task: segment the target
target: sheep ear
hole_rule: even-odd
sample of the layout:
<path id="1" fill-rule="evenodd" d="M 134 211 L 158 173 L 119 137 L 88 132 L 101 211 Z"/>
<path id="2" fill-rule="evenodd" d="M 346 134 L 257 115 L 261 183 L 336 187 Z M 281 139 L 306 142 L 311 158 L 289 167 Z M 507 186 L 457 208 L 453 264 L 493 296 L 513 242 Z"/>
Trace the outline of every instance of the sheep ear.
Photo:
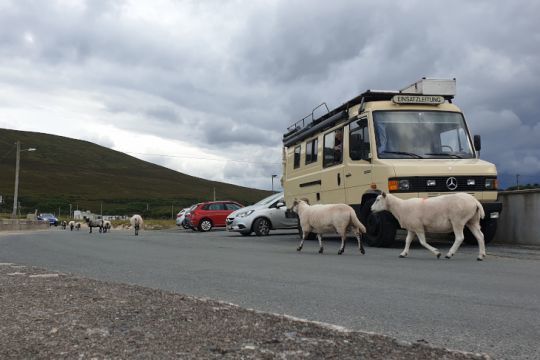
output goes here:
<path id="1" fill-rule="evenodd" d="M 382 193 L 383 198 L 386 198 L 386 194 L 387 193 L 383 192 Z"/>

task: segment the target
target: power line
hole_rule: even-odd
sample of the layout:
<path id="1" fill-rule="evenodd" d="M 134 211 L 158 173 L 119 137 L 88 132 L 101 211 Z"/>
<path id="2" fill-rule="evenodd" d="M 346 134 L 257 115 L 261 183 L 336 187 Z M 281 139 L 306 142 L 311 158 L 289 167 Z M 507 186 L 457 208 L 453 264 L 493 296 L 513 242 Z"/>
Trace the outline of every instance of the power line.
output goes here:
<path id="1" fill-rule="evenodd" d="M 243 160 L 222 159 L 202 157 L 183 155 L 178 155 L 158 154 L 142 153 L 123 151 L 128 154 L 133 154 L 151 156 L 159 156 L 164 157 L 179 158 L 196 159 L 201 160 L 218 161 L 245 163 L 256 164 L 281 165 L 281 162 L 259 162 Z"/>

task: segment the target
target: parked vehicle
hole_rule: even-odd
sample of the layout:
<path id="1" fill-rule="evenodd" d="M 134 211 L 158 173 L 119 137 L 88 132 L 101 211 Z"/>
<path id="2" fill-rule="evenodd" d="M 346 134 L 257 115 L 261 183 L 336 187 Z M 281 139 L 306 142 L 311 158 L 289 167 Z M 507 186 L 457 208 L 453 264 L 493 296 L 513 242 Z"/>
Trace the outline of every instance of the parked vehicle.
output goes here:
<path id="1" fill-rule="evenodd" d="M 185 208 L 181 210 L 180 210 L 177 215 L 176 218 L 176 225 L 178 226 L 182 226 L 182 222 L 184 221 L 186 212 L 190 209 L 189 208 Z"/>
<path id="2" fill-rule="evenodd" d="M 57 226 L 58 224 L 58 219 L 52 214 L 48 213 L 45 213 L 38 215 L 37 219 L 40 220 L 44 221 L 48 221 L 50 226 L 55 225 L 53 226 Z"/>
<path id="3" fill-rule="evenodd" d="M 226 220 L 227 226 L 227 230 L 237 232 L 244 236 L 248 236 L 253 232 L 258 236 L 269 236 L 270 230 L 279 229 L 296 229 L 298 226 L 298 218 L 294 217 L 286 217 L 286 207 L 284 203 L 284 193 L 277 193 L 266 198 L 253 205 L 237 210 L 229 215 Z"/>
<path id="4" fill-rule="evenodd" d="M 187 229 L 191 228 L 190 217 L 191 219 L 191 211 L 195 209 L 199 204 L 195 204 L 188 208 L 184 214 L 183 218 L 181 222 L 181 226 L 185 229 Z"/>
<path id="5" fill-rule="evenodd" d="M 226 227 L 226 219 L 229 214 L 236 210 L 243 208 L 243 205 L 233 201 L 213 201 L 199 204 L 192 210 L 191 209 L 189 219 L 190 223 L 190 227 L 195 230 L 203 231 L 203 232 L 211 230 L 214 227 Z"/>

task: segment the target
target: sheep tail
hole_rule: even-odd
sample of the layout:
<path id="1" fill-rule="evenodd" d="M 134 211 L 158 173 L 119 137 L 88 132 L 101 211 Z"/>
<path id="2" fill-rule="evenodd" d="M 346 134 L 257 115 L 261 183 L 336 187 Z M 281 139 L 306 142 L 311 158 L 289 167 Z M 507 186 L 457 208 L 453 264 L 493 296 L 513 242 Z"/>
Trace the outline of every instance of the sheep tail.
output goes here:
<path id="1" fill-rule="evenodd" d="M 357 216 L 355 211 L 351 208 L 350 216 L 351 218 L 351 222 L 354 226 L 355 227 L 360 230 L 361 233 L 366 233 L 366 229 L 365 227 L 360 221 Z"/>
<path id="2" fill-rule="evenodd" d="M 477 207 L 477 213 L 479 214 L 480 218 L 480 219 L 484 219 L 485 215 L 485 213 L 482 204 L 475 198 L 473 199 L 476 201 Z"/>

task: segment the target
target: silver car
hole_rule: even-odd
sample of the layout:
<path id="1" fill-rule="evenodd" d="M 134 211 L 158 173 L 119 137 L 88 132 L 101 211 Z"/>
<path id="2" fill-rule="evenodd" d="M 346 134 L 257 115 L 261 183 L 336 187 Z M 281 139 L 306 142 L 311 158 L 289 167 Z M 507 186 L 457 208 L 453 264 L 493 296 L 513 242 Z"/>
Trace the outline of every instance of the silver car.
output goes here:
<path id="1" fill-rule="evenodd" d="M 266 198 L 253 205 L 237 210 L 229 215 L 226 220 L 226 227 L 228 231 L 240 232 L 240 234 L 245 236 L 250 235 L 253 231 L 258 236 L 265 236 L 269 234 L 270 230 L 275 229 L 296 229 L 298 225 L 298 218 L 287 218 L 285 214 L 286 210 L 284 203 L 284 193 L 277 193 Z"/>

